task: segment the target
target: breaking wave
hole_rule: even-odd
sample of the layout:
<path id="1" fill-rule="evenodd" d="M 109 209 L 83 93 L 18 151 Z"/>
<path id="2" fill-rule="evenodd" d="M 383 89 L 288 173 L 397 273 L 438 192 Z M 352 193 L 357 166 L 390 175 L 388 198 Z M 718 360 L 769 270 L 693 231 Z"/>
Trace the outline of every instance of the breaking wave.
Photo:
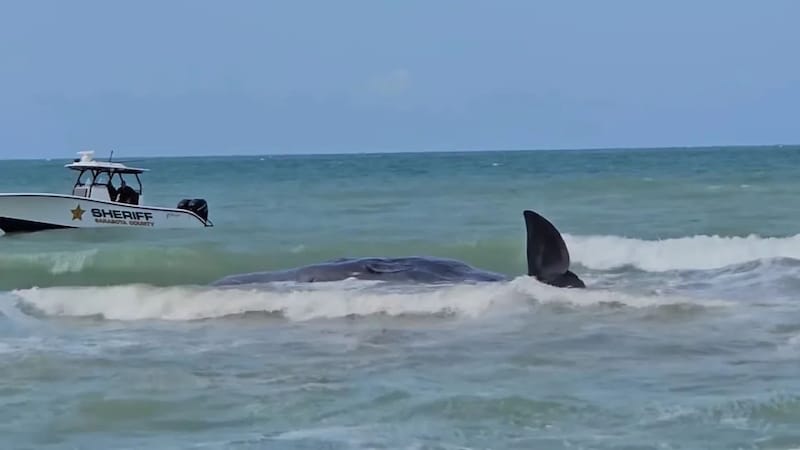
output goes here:
<path id="1" fill-rule="evenodd" d="M 70 287 L 36 288 L 12 291 L 21 309 L 34 315 L 72 317 L 98 317 L 110 320 L 161 320 L 186 321 L 240 316 L 251 313 L 265 313 L 296 321 L 378 315 L 401 317 L 442 315 L 466 318 L 476 318 L 494 313 L 503 314 L 521 312 L 542 304 L 553 304 L 578 307 L 585 307 L 609 304 L 640 308 L 690 303 L 701 304 L 696 300 L 690 301 L 676 297 L 634 295 L 602 290 L 566 290 L 543 285 L 528 277 L 521 277 L 506 283 L 485 283 L 439 286 L 388 285 L 383 283 L 348 280 L 340 282 L 301 285 L 290 283 L 270 287 L 232 288 L 211 288 L 195 286 L 159 287 L 144 285 L 124 285 L 104 287 Z M 722 303 L 707 301 L 701 305 L 718 305 Z"/>
<path id="2" fill-rule="evenodd" d="M 657 272 L 676 270 L 705 270 L 716 269 L 754 261 L 779 258 L 800 260 L 800 235 L 781 238 L 767 238 L 754 235 L 743 237 L 705 236 L 706 235 L 658 240 L 644 240 L 614 236 L 576 236 L 564 235 L 565 241 L 570 249 L 572 260 L 588 268 L 598 270 L 609 270 L 630 267 L 646 271 Z"/>

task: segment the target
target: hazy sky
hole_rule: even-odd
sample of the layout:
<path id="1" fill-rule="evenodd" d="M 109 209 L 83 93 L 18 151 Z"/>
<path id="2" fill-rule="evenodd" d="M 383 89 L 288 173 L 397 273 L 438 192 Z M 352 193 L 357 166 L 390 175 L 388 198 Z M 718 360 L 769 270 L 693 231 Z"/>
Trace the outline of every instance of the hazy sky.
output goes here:
<path id="1" fill-rule="evenodd" d="M 127 1 L 4 1 L 0 10 L 0 157 L 72 156 L 86 147 L 105 155 L 110 148 L 122 155 L 398 151 L 800 143 L 800 0 L 571 1 L 567 0 L 443 0 Z"/>

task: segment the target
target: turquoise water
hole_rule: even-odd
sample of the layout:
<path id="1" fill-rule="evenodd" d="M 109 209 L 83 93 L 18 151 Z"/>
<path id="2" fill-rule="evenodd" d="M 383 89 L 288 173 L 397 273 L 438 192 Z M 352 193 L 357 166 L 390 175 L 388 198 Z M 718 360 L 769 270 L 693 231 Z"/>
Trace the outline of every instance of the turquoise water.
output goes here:
<path id="1" fill-rule="evenodd" d="M 466 448 L 743 448 L 800 449 L 800 294 L 800 147 L 647 150 L 186 158 L 145 159 L 135 163 L 153 170 L 144 177 L 146 202 L 170 207 L 186 196 L 207 198 L 215 228 L 186 231 L 70 230 L 0 237 L 0 427 L 4 448 Z M 398 287 L 357 281 L 217 291 L 204 285 L 231 273 L 285 268 L 343 256 L 396 256 L 429 255 L 454 258 L 514 277 L 511 282 L 471 285 Z M 523 209 L 535 209 L 556 223 L 571 250 L 574 268 L 590 287 L 584 291 L 553 289 L 519 275 L 525 272 Z M 56 161 L 0 161 L 0 192 L 68 192 L 75 178 Z"/>

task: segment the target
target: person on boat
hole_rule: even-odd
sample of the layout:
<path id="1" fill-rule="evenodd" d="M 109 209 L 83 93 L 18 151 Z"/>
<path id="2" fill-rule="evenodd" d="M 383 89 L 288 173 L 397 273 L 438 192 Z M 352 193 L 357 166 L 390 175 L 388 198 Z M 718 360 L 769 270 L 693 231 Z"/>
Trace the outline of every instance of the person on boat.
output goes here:
<path id="1" fill-rule="evenodd" d="M 112 201 L 115 201 L 117 197 L 118 193 L 118 192 L 114 185 L 112 180 L 109 179 L 108 184 L 107 182 L 107 187 L 109 195 L 109 199 Z"/>
<path id="2" fill-rule="evenodd" d="M 138 204 L 138 193 L 132 188 L 122 179 L 121 186 L 118 191 L 118 202 L 122 203 L 126 203 L 136 205 Z"/>

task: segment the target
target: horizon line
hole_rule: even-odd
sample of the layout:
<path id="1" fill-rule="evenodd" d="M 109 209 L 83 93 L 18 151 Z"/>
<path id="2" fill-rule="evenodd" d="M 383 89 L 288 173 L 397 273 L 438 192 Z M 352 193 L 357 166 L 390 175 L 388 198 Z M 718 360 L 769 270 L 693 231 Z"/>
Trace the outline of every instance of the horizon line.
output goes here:
<path id="1" fill-rule="evenodd" d="M 284 157 L 299 156 L 340 156 L 373 155 L 424 154 L 471 153 L 506 152 L 586 152 L 609 151 L 643 151 L 666 150 L 702 150 L 728 148 L 735 149 L 748 149 L 781 147 L 800 147 L 800 143 L 776 143 L 772 144 L 743 144 L 685 145 L 650 146 L 638 147 L 631 146 L 613 147 L 572 147 L 487 149 L 433 150 L 389 150 L 385 151 L 375 150 L 362 151 L 304 152 L 285 153 L 281 152 L 249 153 L 237 153 L 221 154 L 217 153 L 201 154 L 186 154 L 180 155 L 163 153 L 151 156 L 131 154 L 123 157 L 127 159 L 132 158 L 158 159 L 165 158 L 202 158 L 276 156 Z M 0 161 L 33 161 L 72 160 L 76 156 L 68 157 L 16 157 L 8 158 L 0 156 Z M 108 158 L 99 155 L 95 149 L 95 158 L 102 160 Z M 84 149 L 73 152 L 77 155 L 79 151 L 93 151 L 89 149 Z M 109 150 L 108 155 L 113 151 Z"/>

